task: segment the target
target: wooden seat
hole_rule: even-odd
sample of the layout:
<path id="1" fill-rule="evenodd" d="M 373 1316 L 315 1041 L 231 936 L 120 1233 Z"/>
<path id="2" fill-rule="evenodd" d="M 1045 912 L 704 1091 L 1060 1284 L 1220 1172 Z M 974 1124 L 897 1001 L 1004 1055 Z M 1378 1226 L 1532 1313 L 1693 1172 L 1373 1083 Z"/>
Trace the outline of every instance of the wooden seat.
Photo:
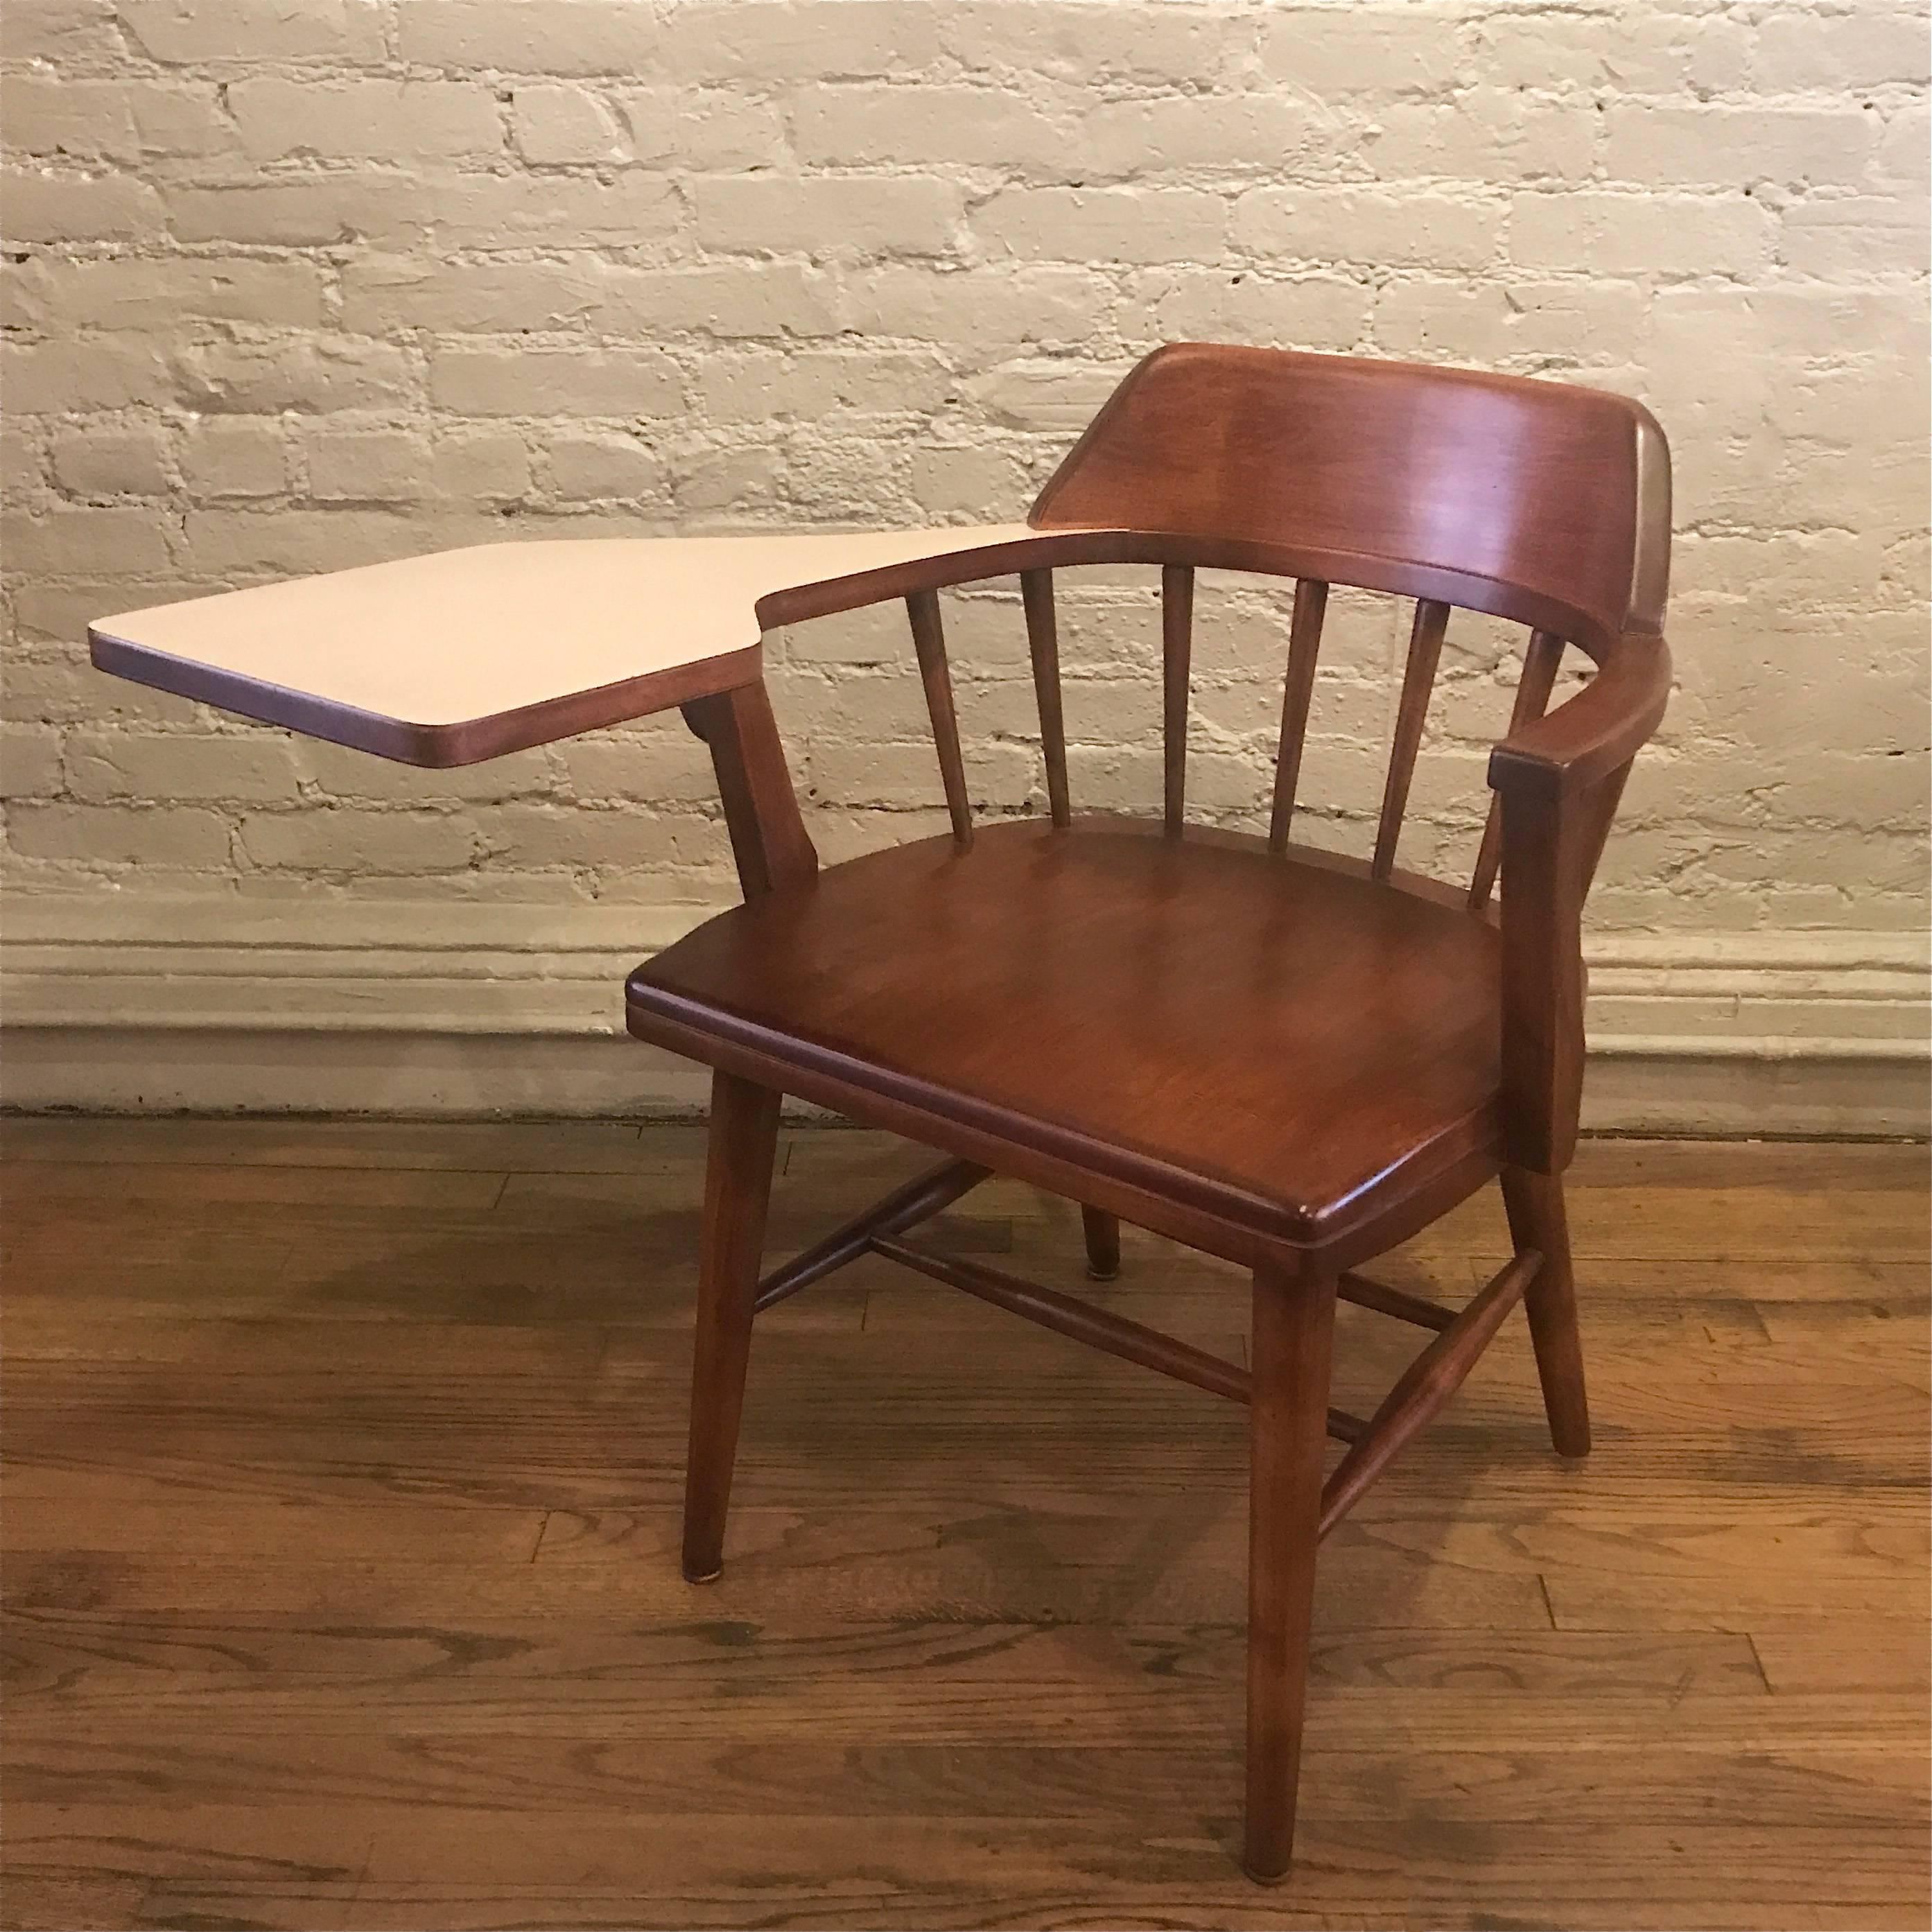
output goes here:
<path id="1" fill-rule="evenodd" d="M 1036 820 L 983 827 L 967 850 L 946 837 L 882 851 L 754 898 L 716 917 L 632 975 L 627 994 L 633 1031 L 689 1053 L 700 1035 L 723 1053 L 736 1043 L 785 1067 L 787 1088 L 848 1104 L 855 1092 L 895 1102 L 922 1115 L 922 1138 L 948 1147 L 960 1123 L 1023 1150 L 1299 1246 L 1326 1246 L 1476 1157 L 1494 1162 L 1498 1135 L 1499 941 L 1494 926 L 1471 912 L 1312 862 L 1280 863 L 1260 842 L 1160 838 L 1135 822 L 1078 819 L 1065 832 Z"/>

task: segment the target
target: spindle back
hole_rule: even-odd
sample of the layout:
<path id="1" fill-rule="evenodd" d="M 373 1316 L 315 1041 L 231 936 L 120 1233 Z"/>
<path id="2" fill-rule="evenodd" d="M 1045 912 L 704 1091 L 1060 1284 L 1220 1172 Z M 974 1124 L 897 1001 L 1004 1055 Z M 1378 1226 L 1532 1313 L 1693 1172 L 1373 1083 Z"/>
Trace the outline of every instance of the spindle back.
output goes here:
<path id="1" fill-rule="evenodd" d="M 1270 848 L 1285 850 L 1292 820 L 1329 586 L 1340 584 L 1416 599 L 1372 863 L 1374 876 L 1390 877 L 1451 606 L 1523 622 L 1531 631 L 1510 724 L 1518 728 L 1543 715 L 1566 643 L 1607 664 L 1626 636 L 1660 634 L 1668 587 L 1670 461 L 1661 431 L 1646 410 L 1626 398 L 1574 386 L 1416 365 L 1238 346 L 1180 344 L 1156 350 L 1124 379 L 1036 500 L 1027 520 L 1040 532 L 1120 532 L 1106 555 L 1162 566 L 1165 826 L 1174 836 L 1184 824 L 1194 568 L 1205 566 L 1297 578 L 1269 831 Z M 1051 571 L 1022 574 L 1052 814 L 1057 824 L 1071 818 Z M 972 838 L 968 793 L 935 598 L 928 590 L 908 598 L 954 832 L 963 845 Z M 1493 800 L 1469 888 L 1472 908 L 1487 903 L 1498 870 L 1501 824 Z"/>

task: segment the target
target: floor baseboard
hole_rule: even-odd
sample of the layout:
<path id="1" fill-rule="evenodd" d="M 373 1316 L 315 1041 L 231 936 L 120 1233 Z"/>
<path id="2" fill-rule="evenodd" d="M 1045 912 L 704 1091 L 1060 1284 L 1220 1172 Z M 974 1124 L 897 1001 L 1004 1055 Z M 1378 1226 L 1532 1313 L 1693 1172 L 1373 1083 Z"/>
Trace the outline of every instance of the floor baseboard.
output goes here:
<path id="1" fill-rule="evenodd" d="M 622 1030 L 621 982 L 626 970 L 690 928 L 705 908 L 98 901 L 78 896 L 14 902 L 0 959 L 0 1104 L 20 1111 L 306 1112 L 437 1118 L 674 1115 L 702 1108 L 709 1087 L 703 1070 L 629 1040 Z M 1598 1130 L 1678 1133 L 1919 1135 L 1932 1127 L 1927 1041 L 1928 971 L 1922 934 L 1826 932 L 1598 934 L 1592 939 L 1587 1126 Z"/>

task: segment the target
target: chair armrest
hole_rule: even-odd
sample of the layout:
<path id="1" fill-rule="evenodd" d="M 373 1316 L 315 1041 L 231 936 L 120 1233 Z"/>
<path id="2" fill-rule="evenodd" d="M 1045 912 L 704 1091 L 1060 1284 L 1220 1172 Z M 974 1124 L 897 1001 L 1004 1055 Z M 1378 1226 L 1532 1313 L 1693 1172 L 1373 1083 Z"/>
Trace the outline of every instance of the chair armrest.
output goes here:
<path id="1" fill-rule="evenodd" d="M 1608 663 L 1580 693 L 1551 713 L 1516 730 L 1492 752 L 1489 781 L 1502 796 L 1502 1088 L 1505 1160 L 1538 1174 L 1559 1174 L 1569 1162 L 1576 1137 L 1584 1056 L 1583 1017 L 1586 982 L 1581 951 L 1582 908 L 1632 759 L 1660 722 L 1670 691 L 1670 656 L 1661 636 L 1627 634 Z"/>
<path id="2" fill-rule="evenodd" d="M 1654 732 L 1664 712 L 1672 687 L 1671 659 L 1663 637 L 1628 633 L 1604 668 L 1581 691 L 1556 710 L 1519 728 L 1492 750 L 1488 783 L 1499 793 L 1549 799 L 1591 790 L 1628 763 Z"/>

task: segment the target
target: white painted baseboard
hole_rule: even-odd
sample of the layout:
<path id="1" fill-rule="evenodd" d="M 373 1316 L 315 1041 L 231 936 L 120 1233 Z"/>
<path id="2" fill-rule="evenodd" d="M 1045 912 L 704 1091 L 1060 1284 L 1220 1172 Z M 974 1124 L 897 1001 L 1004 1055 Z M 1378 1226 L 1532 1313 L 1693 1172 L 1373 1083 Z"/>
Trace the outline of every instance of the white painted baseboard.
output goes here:
<path id="1" fill-rule="evenodd" d="M 691 1110 L 704 1104 L 704 1073 L 623 1034 L 621 987 L 625 973 L 703 916 L 698 908 L 99 898 L 50 896 L 9 904 L 0 949 L 0 1103 L 20 1108 L 365 1112 L 380 1114 L 629 1114 Z M 1605 935 L 1592 942 L 1588 1119 L 1595 1126 L 1694 1132 L 1914 1133 L 1928 1126 L 1928 962 L 1924 935 L 1826 932 Z"/>

